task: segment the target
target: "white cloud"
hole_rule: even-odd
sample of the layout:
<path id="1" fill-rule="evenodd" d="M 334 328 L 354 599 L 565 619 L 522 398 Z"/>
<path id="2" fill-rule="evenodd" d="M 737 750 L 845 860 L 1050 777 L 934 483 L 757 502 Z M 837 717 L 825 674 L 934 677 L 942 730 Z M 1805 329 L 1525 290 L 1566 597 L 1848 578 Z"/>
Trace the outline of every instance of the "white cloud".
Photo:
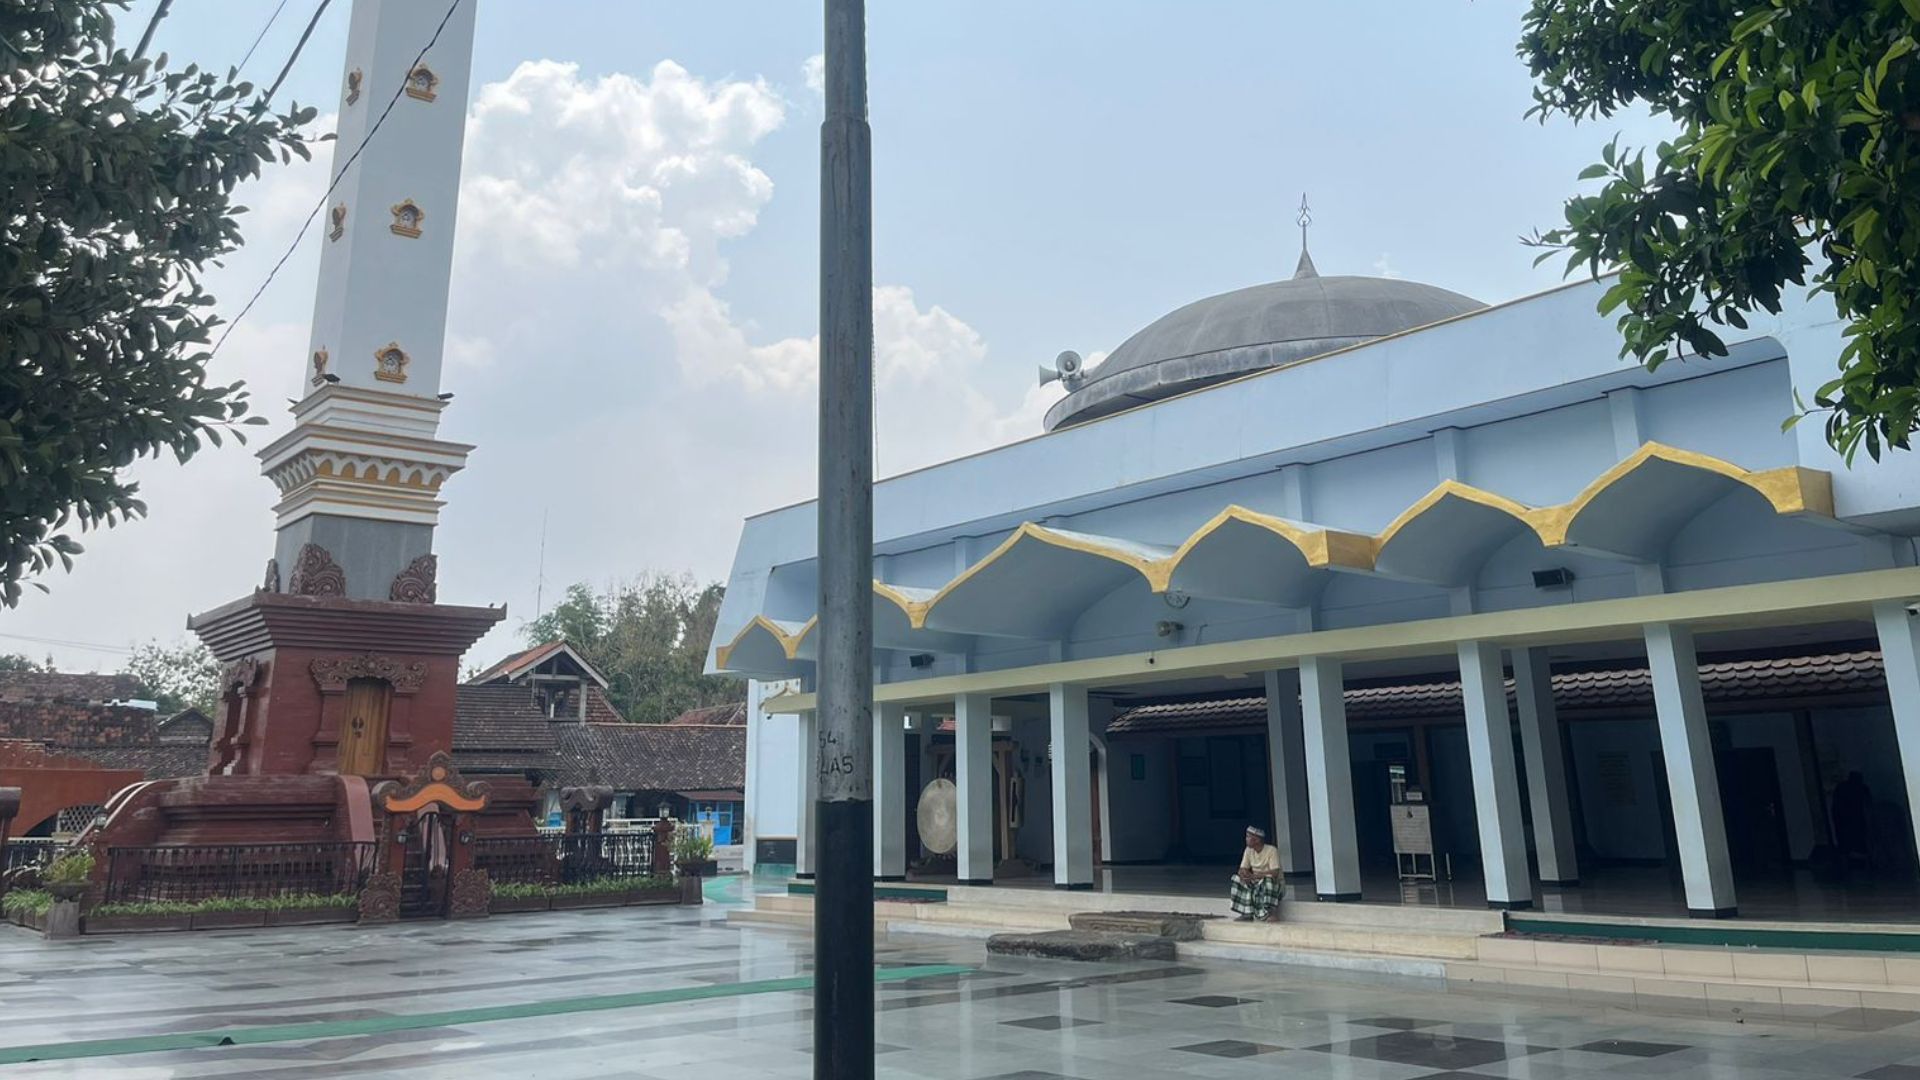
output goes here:
<path id="1" fill-rule="evenodd" d="M 791 106 L 762 79 L 707 81 L 668 61 L 644 75 L 583 76 L 575 64 L 535 60 L 476 90 L 468 122 L 445 367 L 454 402 L 443 417 L 442 437 L 477 444 L 468 469 L 451 481 L 436 544 L 442 556 L 442 596 L 450 603 L 507 603 L 514 613 L 469 656 L 484 663 L 512 646 L 534 607 L 541 516 L 549 518 L 545 576 L 549 601 L 573 580 L 604 581 L 655 568 L 724 577 L 743 516 L 812 495 L 817 344 L 813 336 L 762 332 L 735 311 L 757 305 L 729 292 L 727 248 L 755 230 L 776 186 L 756 158 Z M 89 538 L 73 575 L 51 575 L 52 596 L 33 594 L 7 620 L 14 633 L 107 643 L 179 636 L 186 614 L 214 607 L 250 590 L 271 550 L 273 490 L 249 452 L 287 428 L 281 401 L 300 390 L 319 248 L 312 234 L 217 359 L 213 378 L 247 377 L 272 427 L 254 429 L 253 446 L 205 453 L 183 469 L 169 460 L 136 465 L 153 516 Z M 874 289 L 881 470 L 884 476 L 1033 434 L 1056 389 L 1027 388 L 1025 374 L 993 393 L 988 342 L 965 318 L 897 283 Z M 275 169 L 245 190 L 247 247 L 210 278 L 226 312 L 238 310 L 324 190 L 330 144 L 313 163 Z M 76 668 L 100 663 L 99 654 L 62 653 Z"/>
<path id="2" fill-rule="evenodd" d="M 803 77 L 806 87 L 816 95 L 824 95 L 824 53 L 817 53 L 808 57 L 803 61 L 802 68 Z"/>

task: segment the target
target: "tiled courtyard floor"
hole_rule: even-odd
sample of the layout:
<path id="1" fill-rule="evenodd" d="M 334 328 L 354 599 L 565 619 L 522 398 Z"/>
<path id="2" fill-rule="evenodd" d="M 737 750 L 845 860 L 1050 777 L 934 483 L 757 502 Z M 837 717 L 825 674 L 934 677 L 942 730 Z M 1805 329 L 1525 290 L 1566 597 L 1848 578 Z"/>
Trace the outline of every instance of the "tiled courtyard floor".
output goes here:
<path id="1" fill-rule="evenodd" d="M 809 938 L 789 930 L 728 927 L 717 904 L 704 909 L 648 908 L 501 916 L 481 922 L 130 936 L 52 946 L 19 929 L 0 925 L 0 1062 L 22 1056 L 12 1048 L 102 1040 L 97 1057 L 0 1065 L 1 1077 L 543 1077 L 725 1078 L 810 1076 L 808 994 L 767 982 L 807 973 Z M 1419 982 L 1361 981 L 1269 965 L 1209 961 L 1107 965 L 987 958 L 978 940 L 896 937 L 879 948 L 883 965 L 957 965 L 969 971 L 885 982 L 877 989 L 881 1076 L 943 1078 L 1339 1077 L 1384 1080 L 1423 1077 L 1587 1078 L 1639 1076 L 1920 1080 L 1920 1021 L 1903 1014 L 1852 1014 L 1840 1024 L 1715 1020 L 1469 994 Z M 286 1040 L 137 1053 L 126 1039 L 289 1026 Z M 642 1003 L 609 1008 L 608 996 L 658 992 Z M 408 1027 L 404 1018 L 445 1013 L 438 1026 Z M 527 1015 L 530 1005 L 573 1002 L 547 1015 Z M 473 1019 L 474 1008 L 499 1008 L 506 1018 Z"/>

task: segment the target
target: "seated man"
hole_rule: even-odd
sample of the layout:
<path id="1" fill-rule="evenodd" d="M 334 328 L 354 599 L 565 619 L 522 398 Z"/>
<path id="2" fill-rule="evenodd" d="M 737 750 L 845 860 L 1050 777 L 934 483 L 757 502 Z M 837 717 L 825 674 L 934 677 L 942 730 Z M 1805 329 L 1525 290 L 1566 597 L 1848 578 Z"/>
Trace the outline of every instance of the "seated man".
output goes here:
<path id="1" fill-rule="evenodd" d="M 1237 872 L 1231 880 L 1230 903 L 1238 921 L 1279 921 L 1278 905 L 1283 892 L 1283 881 L 1277 850 L 1266 844 L 1264 830 L 1251 826 L 1247 829 L 1245 849 Z"/>

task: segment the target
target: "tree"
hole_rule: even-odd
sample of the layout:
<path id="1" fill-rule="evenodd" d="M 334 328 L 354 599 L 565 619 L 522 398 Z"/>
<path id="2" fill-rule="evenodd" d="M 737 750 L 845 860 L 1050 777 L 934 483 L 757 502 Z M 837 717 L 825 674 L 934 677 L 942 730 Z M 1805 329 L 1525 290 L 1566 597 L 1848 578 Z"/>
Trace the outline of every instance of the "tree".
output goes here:
<path id="1" fill-rule="evenodd" d="M 52 673 L 56 670 L 50 659 L 43 665 L 20 653 L 0 654 L 0 674 L 17 673 Z"/>
<path id="2" fill-rule="evenodd" d="M 189 708 L 197 708 L 210 717 L 215 716 L 220 690 L 220 665 L 207 648 L 198 642 L 181 641 L 170 646 L 152 640 L 135 648 L 123 670 L 137 679 L 146 695 L 156 701 L 160 714 L 171 714 Z"/>
<path id="3" fill-rule="evenodd" d="M 630 722 L 662 723 L 690 709 L 744 701 L 744 685 L 729 677 L 703 675 L 708 645 L 716 624 L 725 588 L 717 582 L 701 586 L 689 575 L 650 574 L 597 592 L 585 583 L 572 585 L 560 603 L 522 628 L 529 646 L 564 638 L 609 679 L 608 698 Z"/>
<path id="4" fill-rule="evenodd" d="M 0 357 L 0 605 L 16 605 L 23 581 L 58 561 L 69 567 L 80 546 L 69 530 L 113 525 L 146 510 L 123 471 L 133 460 L 169 451 L 184 463 L 206 442 L 253 422 L 243 384 L 209 385 L 206 377 L 213 299 L 200 285 L 200 270 L 241 244 L 233 189 L 275 158 L 308 157 L 307 140 L 297 129 L 315 116 L 311 108 L 272 115 L 249 84 L 192 67 L 166 73 L 164 56 L 136 59 L 116 45 L 113 15 L 127 0 L 28 0 L 0 5 Z"/>
<path id="5" fill-rule="evenodd" d="M 1746 312 L 1778 312 L 1787 285 L 1806 285 L 1830 297 L 1847 330 L 1838 372 L 1793 418 L 1824 412 L 1827 440 L 1850 459 L 1862 446 L 1876 460 L 1887 447 L 1907 449 L 1920 412 L 1920 73 L 1915 56 L 1920 0 L 1533 0 L 1519 48 L 1537 80 L 1531 115 L 1596 119 L 1637 104 L 1678 123 L 1680 134 L 1648 155 L 1611 144 L 1581 178 L 1604 181 L 1597 191 L 1568 201 L 1565 225 L 1531 241 L 1570 254 L 1569 269 L 1619 267 L 1619 277 L 1599 301 L 1602 313 L 1619 312 L 1624 350 L 1651 368 L 1686 349 L 1707 356 L 1727 351 L 1715 327 L 1747 328 Z"/>

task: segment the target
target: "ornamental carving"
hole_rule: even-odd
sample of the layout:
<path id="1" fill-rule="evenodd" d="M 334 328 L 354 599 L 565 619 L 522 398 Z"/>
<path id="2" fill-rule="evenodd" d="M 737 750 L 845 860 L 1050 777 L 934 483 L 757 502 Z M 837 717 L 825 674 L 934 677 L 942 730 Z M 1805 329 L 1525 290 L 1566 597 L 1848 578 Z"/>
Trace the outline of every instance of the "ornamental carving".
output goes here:
<path id="1" fill-rule="evenodd" d="M 449 753 L 437 750 L 430 758 L 424 770 L 405 782 L 390 780 L 379 783 L 370 792 L 376 805 L 390 814 L 415 813 L 435 803 L 457 812 L 474 813 L 486 808 L 491 786 L 483 781 L 470 781 L 461 774 Z"/>
<path id="2" fill-rule="evenodd" d="M 369 877 L 359 896 L 360 921 L 364 923 L 397 921 L 400 913 L 401 882 L 398 874 L 390 872 L 378 872 Z"/>
<path id="3" fill-rule="evenodd" d="M 407 379 L 406 369 L 410 361 L 409 355 L 395 342 L 391 342 L 375 351 L 374 355 L 376 360 L 375 378 L 382 381 L 398 383 L 404 383 Z"/>
<path id="4" fill-rule="evenodd" d="M 355 67 L 346 76 L 347 88 L 345 103 L 349 105 L 355 104 L 361 96 L 363 77 L 362 69 Z"/>
<path id="5" fill-rule="evenodd" d="M 424 211 L 409 198 L 390 208 L 394 219 L 390 227 L 391 232 L 404 237 L 417 238 L 422 234 L 421 226 L 425 216 Z"/>
<path id="6" fill-rule="evenodd" d="M 224 692 L 244 694 L 259 682 L 266 665 L 256 658 L 248 657 L 229 664 L 222 670 L 221 683 Z"/>
<path id="7" fill-rule="evenodd" d="M 488 873 L 484 869 L 466 868 L 455 872 L 451 886 L 449 916 L 453 918 L 485 917 L 490 913 L 491 890 Z"/>
<path id="8" fill-rule="evenodd" d="M 344 692 L 350 680 L 360 678 L 380 679 L 388 682 L 397 694 L 417 693 L 427 677 L 427 665 L 423 662 L 407 663 L 385 655 L 368 653 L 361 655 L 314 659 L 310 663 L 311 674 L 321 692 Z"/>
<path id="9" fill-rule="evenodd" d="M 436 576 L 437 572 L 437 557 L 432 554 L 426 554 L 413 559 L 408 566 L 395 577 L 390 587 L 389 598 L 393 601 L 406 603 L 434 604 L 437 598 Z"/>
<path id="10" fill-rule="evenodd" d="M 611 804 L 614 792 L 611 787 L 603 785 L 589 785 L 563 788 L 560 795 L 562 809 L 592 812 L 604 810 Z"/>
<path id="11" fill-rule="evenodd" d="M 405 84 L 405 91 L 407 95 L 418 100 L 429 102 L 435 100 L 437 86 L 441 79 L 426 65 L 421 63 L 408 74 Z"/>
<path id="12" fill-rule="evenodd" d="M 340 203 L 333 206 L 329 212 L 330 225 L 329 240 L 336 241 L 343 237 L 348 210 L 346 203 Z"/>
<path id="13" fill-rule="evenodd" d="M 330 553 L 320 545 L 310 542 L 301 547 L 285 591 L 297 595 L 320 596 L 346 596 L 345 572 L 333 559 Z"/>
<path id="14" fill-rule="evenodd" d="M 310 385 L 318 386 L 327 381 L 329 354 L 327 349 L 321 348 L 313 353 L 311 361 L 313 373 L 310 379 Z"/>
<path id="15" fill-rule="evenodd" d="M 277 593 L 281 591 L 280 582 L 280 576 L 277 558 L 270 557 L 266 562 L 264 579 L 259 591 Z"/>

